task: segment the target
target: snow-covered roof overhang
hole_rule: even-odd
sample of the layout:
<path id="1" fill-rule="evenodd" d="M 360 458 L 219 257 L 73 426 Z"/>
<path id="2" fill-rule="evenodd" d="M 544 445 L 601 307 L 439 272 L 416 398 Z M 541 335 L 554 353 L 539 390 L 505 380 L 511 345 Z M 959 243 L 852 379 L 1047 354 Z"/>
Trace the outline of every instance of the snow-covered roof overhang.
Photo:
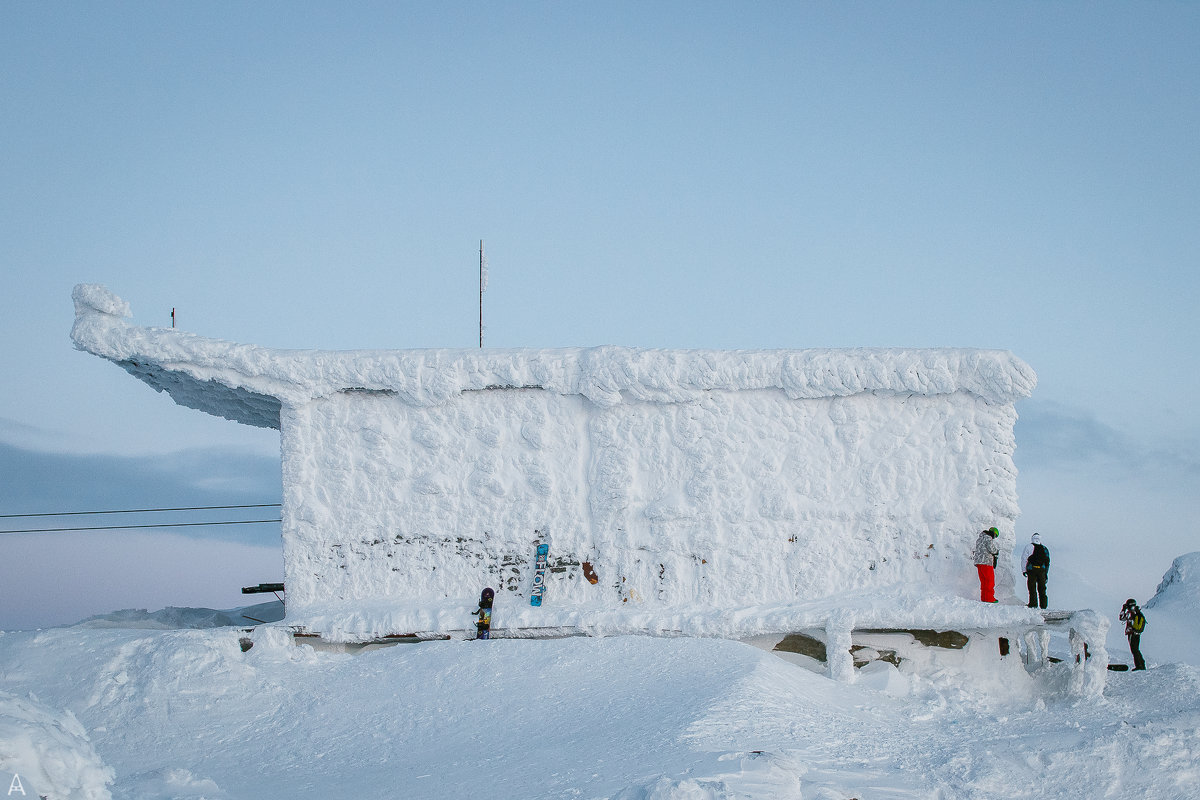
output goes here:
<path id="1" fill-rule="evenodd" d="M 414 405 L 439 405 L 466 391 L 500 388 L 538 388 L 564 395 L 582 395 L 601 407 L 628 401 L 689 402 L 712 390 L 779 389 L 792 398 L 842 397 L 869 392 L 933 396 L 965 390 L 994 403 L 1012 403 L 1031 394 L 1037 379 L 1032 368 L 1008 351 L 952 348 L 897 349 L 881 348 L 778 350 L 661 350 L 610 346 L 549 349 L 444 349 L 333 351 L 272 349 L 211 339 L 169 328 L 135 326 L 125 320 L 131 316 L 129 305 L 101 285 L 81 284 L 72 291 L 77 315 L 71 336 L 78 349 L 109 359 L 158 390 L 168 392 L 179 404 L 254 426 L 278 428 L 281 404 L 300 405 L 312 399 L 347 391 L 386 392 Z"/>

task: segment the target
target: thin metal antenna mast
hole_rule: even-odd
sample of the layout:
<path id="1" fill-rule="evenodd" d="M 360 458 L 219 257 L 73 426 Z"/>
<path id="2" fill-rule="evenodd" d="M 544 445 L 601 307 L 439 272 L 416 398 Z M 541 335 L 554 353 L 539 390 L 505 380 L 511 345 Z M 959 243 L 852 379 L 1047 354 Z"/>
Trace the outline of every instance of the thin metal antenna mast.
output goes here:
<path id="1" fill-rule="evenodd" d="M 483 239 L 480 243 L 479 278 L 479 346 L 482 350 L 484 341 L 483 332 L 483 293 L 487 285 L 487 270 L 484 250 Z"/>

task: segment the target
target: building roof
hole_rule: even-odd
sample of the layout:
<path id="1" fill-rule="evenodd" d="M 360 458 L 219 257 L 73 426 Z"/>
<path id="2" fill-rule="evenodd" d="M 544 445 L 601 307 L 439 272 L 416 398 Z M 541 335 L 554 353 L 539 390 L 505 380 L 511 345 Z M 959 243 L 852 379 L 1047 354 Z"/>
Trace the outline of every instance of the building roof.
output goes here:
<path id="1" fill-rule="evenodd" d="M 315 398 L 351 391 L 391 394 L 412 405 L 439 405 L 466 391 L 506 388 L 536 388 L 565 395 L 580 395 L 602 407 L 633 401 L 668 403 L 693 401 L 705 392 L 778 389 L 793 398 L 841 397 L 870 392 L 930 396 L 966 391 L 993 403 L 1012 403 L 1031 394 L 1037 380 L 1033 369 L 1009 351 L 959 348 L 879 348 L 767 350 L 669 350 L 607 346 L 580 348 L 357 350 L 341 351 L 274 349 L 207 338 L 170 328 L 136 326 L 128 321 L 130 306 L 103 286 L 82 283 L 72 291 L 77 316 L 71 334 L 76 347 L 112 361 L 182 405 L 253 426 L 278 428 L 281 405 L 300 405 Z"/>

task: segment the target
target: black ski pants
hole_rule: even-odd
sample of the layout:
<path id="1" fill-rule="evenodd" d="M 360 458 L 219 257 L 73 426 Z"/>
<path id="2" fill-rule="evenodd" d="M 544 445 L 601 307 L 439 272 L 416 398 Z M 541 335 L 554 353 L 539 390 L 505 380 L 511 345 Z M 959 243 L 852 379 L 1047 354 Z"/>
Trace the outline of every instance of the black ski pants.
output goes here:
<path id="1" fill-rule="evenodd" d="M 1131 654 L 1134 660 L 1134 670 L 1145 670 L 1146 668 L 1142 654 L 1140 652 L 1140 633 L 1131 632 L 1127 633 Z"/>
<path id="2" fill-rule="evenodd" d="M 1043 567 L 1030 567 L 1026 570 L 1028 593 L 1028 608 L 1047 609 L 1047 570 Z"/>

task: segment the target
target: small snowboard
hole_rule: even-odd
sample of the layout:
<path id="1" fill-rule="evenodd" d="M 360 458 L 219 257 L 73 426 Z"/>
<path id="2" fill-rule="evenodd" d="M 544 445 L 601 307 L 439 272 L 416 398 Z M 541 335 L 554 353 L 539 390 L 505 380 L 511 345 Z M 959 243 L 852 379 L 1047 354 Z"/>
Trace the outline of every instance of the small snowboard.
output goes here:
<path id="1" fill-rule="evenodd" d="M 477 639 L 489 639 L 492 608 L 494 599 L 494 593 L 493 589 L 489 587 L 482 590 L 477 612 L 476 628 L 477 626 Z"/>
<path id="2" fill-rule="evenodd" d="M 549 543 L 538 544 L 535 553 L 535 570 L 530 597 L 531 606 L 541 607 L 545 585 L 545 575 L 548 559 Z"/>

